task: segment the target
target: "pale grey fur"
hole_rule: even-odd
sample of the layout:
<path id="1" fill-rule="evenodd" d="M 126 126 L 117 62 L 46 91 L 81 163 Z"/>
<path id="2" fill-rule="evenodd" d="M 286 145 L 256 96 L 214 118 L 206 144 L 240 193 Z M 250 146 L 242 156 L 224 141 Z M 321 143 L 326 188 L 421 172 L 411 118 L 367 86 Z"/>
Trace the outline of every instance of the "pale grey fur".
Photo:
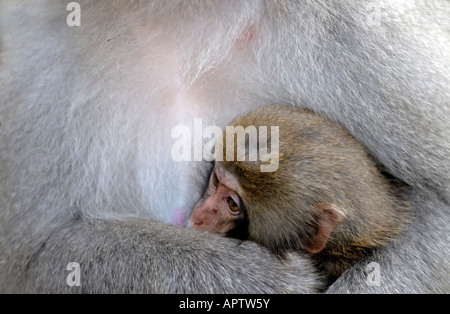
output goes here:
<path id="1" fill-rule="evenodd" d="M 72 292 L 65 283 L 66 265 L 70 262 L 80 262 L 85 273 L 82 292 L 305 292 L 314 291 L 318 284 L 305 260 L 282 263 L 252 244 L 237 245 L 235 241 L 165 226 L 148 219 L 169 221 L 178 206 L 189 207 L 200 194 L 201 184 L 191 184 L 202 163 L 174 163 L 170 157 L 171 131 L 175 125 L 192 123 L 193 117 L 202 117 L 205 125 L 214 123 L 222 126 L 244 110 L 269 103 L 291 103 L 308 107 L 344 124 L 390 171 L 413 187 L 412 197 L 418 210 L 417 220 L 398 242 L 376 253 L 373 259 L 381 264 L 383 283 L 379 288 L 369 287 L 365 281 L 365 261 L 348 271 L 329 290 L 334 292 L 449 292 L 450 112 L 449 1 L 255 1 L 79 1 L 82 9 L 82 27 L 69 28 L 66 23 L 66 1 L 3 1 L 0 5 L 0 201 L 0 292 Z M 372 3 L 381 11 L 379 24 L 371 27 L 368 21 L 373 11 Z M 236 279 L 241 281 L 237 288 L 221 278 Z"/>
<path id="2" fill-rule="evenodd" d="M 132 220 L 125 222 L 116 223 L 95 221 L 88 223 L 81 223 L 56 231 L 46 243 L 46 247 L 39 252 L 39 257 L 32 261 L 33 266 L 28 273 L 27 281 L 18 281 L 13 291 L 34 291 L 54 293 L 232 293 L 299 293 L 314 292 L 319 286 L 314 270 L 305 260 L 293 256 L 289 261 L 282 263 L 274 256 L 251 242 L 227 241 L 222 237 L 179 229 L 158 223 L 142 220 Z M 64 280 L 58 281 L 53 278 L 63 279 L 70 273 L 56 263 L 51 263 L 55 268 L 51 269 L 47 263 L 56 259 L 61 265 L 76 260 L 80 265 L 80 287 L 69 287 Z"/>

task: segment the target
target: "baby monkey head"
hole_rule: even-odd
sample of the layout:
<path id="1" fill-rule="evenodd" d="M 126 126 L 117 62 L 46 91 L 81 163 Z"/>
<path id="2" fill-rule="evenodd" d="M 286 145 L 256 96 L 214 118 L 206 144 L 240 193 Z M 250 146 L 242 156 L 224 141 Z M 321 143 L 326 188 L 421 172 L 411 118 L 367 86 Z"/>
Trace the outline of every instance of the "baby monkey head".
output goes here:
<path id="1" fill-rule="evenodd" d="M 268 162 L 261 158 L 260 149 L 266 145 L 269 150 L 274 148 L 271 138 L 274 134 L 269 134 L 263 146 L 259 141 L 256 148 L 246 147 L 246 161 L 237 161 L 237 142 L 227 142 L 223 137 L 223 158 L 216 158 L 205 193 L 195 207 L 190 220 L 191 227 L 218 233 L 245 240 L 252 240 L 265 246 L 282 257 L 288 251 L 302 250 L 314 254 L 324 251 L 335 251 L 342 247 L 355 246 L 370 247 L 386 242 L 391 235 L 399 233 L 404 219 L 396 210 L 401 205 L 393 191 L 363 147 L 345 130 L 337 124 L 305 110 L 284 106 L 272 106 L 251 112 L 235 120 L 231 125 L 244 127 L 277 126 L 279 130 L 279 142 L 276 146 L 277 170 L 272 172 L 262 172 L 260 167 Z M 248 157 L 255 149 L 258 158 L 251 162 Z M 235 155 L 229 153 L 230 148 L 234 149 Z M 252 143 L 247 135 L 246 144 Z"/>

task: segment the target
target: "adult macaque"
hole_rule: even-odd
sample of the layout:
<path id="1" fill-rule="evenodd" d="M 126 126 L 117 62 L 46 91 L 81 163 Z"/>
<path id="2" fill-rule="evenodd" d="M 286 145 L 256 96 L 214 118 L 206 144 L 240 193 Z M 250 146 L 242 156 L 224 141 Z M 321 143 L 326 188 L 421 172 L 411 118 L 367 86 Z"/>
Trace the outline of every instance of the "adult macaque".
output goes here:
<path id="1" fill-rule="evenodd" d="M 321 1 L 259 0 L 77 1 L 79 5 L 67 10 L 68 1 L 25 1 L 3 0 L 0 4 L 0 292 L 313 292 L 316 283 L 306 260 L 280 261 L 260 246 L 246 242 L 236 250 L 237 241 L 213 234 L 201 235 L 195 230 L 181 230 L 165 225 L 181 209 L 189 210 L 201 196 L 203 182 L 199 182 L 199 171 L 207 171 L 208 163 L 173 161 L 171 131 L 178 125 L 192 125 L 193 118 L 202 118 L 204 125 L 223 126 L 241 113 L 269 103 L 307 104 L 308 108 L 344 125 L 390 173 L 413 187 L 409 198 L 417 210 L 417 219 L 397 240 L 374 252 L 369 261 L 361 259 L 329 287 L 328 292 L 449 292 L 450 136 L 449 1 L 373 1 L 357 0 Z M 369 262 L 378 262 L 382 273 L 380 286 L 367 285 L 365 268 Z M 67 285 L 67 264 L 80 263 L 81 287 Z M 237 275 L 240 280 L 239 286 L 232 284 Z M 68 24 L 69 14 L 75 18 Z"/>
<path id="2" fill-rule="evenodd" d="M 334 282 L 347 269 L 357 261 L 369 256 L 374 248 L 381 247 L 397 237 L 412 220 L 413 211 L 398 187 L 380 173 L 376 165 L 363 147 L 344 129 L 334 122 L 301 109 L 284 106 L 271 106 L 248 113 L 234 120 L 230 125 L 238 132 L 224 132 L 221 152 L 216 152 L 222 161 L 216 161 L 205 193 L 194 209 L 190 221 L 192 227 L 259 243 L 282 257 L 289 251 L 304 251 L 310 253 L 315 263 L 328 279 L 328 283 Z M 249 157 L 253 150 L 258 156 L 265 140 L 273 155 L 278 153 L 278 170 L 271 172 L 261 172 L 261 165 L 265 163 L 259 157 L 252 162 Z M 257 135 L 250 132 L 250 128 L 269 127 L 277 126 L 280 130 L 262 140 L 261 133 L 256 142 L 252 137 Z M 243 138 L 248 137 L 246 147 L 239 147 L 235 136 Z M 243 161 L 238 161 L 239 149 L 246 155 Z M 270 143 L 276 135 L 276 147 Z"/>

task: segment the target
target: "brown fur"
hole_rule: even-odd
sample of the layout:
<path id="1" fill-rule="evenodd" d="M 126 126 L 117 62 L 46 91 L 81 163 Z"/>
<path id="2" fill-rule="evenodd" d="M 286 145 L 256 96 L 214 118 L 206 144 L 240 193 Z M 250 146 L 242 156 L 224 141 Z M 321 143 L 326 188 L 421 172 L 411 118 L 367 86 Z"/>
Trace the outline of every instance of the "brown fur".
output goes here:
<path id="1" fill-rule="evenodd" d="M 381 174 L 376 165 L 363 146 L 359 143 L 340 125 L 306 110 L 285 106 L 270 106 L 244 115 L 232 122 L 232 126 L 279 126 L 280 154 L 278 171 L 271 173 L 260 172 L 260 162 L 243 162 L 223 161 L 224 168 L 235 175 L 245 193 L 241 196 L 246 208 L 249 222 L 248 227 L 248 238 L 266 246 L 281 256 L 288 250 L 299 250 L 299 243 L 307 245 L 317 232 L 319 220 L 324 213 L 321 209 L 322 205 L 335 207 L 343 214 L 323 251 L 312 256 L 319 268 L 326 273 L 331 281 L 337 278 L 355 261 L 368 253 L 372 249 L 383 245 L 392 240 L 403 231 L 412 218 L 411 206 L 402 198 L 400 188 Z"/>

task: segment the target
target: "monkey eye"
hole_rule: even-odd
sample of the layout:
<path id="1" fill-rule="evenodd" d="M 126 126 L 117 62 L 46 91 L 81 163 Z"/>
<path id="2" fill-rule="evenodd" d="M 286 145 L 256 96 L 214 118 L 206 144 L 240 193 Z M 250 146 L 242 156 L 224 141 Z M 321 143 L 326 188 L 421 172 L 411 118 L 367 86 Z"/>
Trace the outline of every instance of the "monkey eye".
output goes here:
<path id="1" fill-rule="evenodd" d="M 216 186 L 216 189 L 219 185 L 219 183 L 220 183 L 218 178 L 215 172 L 213 172 L 212 177 L 212 182 L 215 188 Z"/>
<path id="2" fill-rule="evenodd" d="M 228 197 L 228 205 L 230 210 L 234 213 L 238 213 L 240 212 L 240 208 L 238 204 L 234 201 L 232 197 Z"/>

